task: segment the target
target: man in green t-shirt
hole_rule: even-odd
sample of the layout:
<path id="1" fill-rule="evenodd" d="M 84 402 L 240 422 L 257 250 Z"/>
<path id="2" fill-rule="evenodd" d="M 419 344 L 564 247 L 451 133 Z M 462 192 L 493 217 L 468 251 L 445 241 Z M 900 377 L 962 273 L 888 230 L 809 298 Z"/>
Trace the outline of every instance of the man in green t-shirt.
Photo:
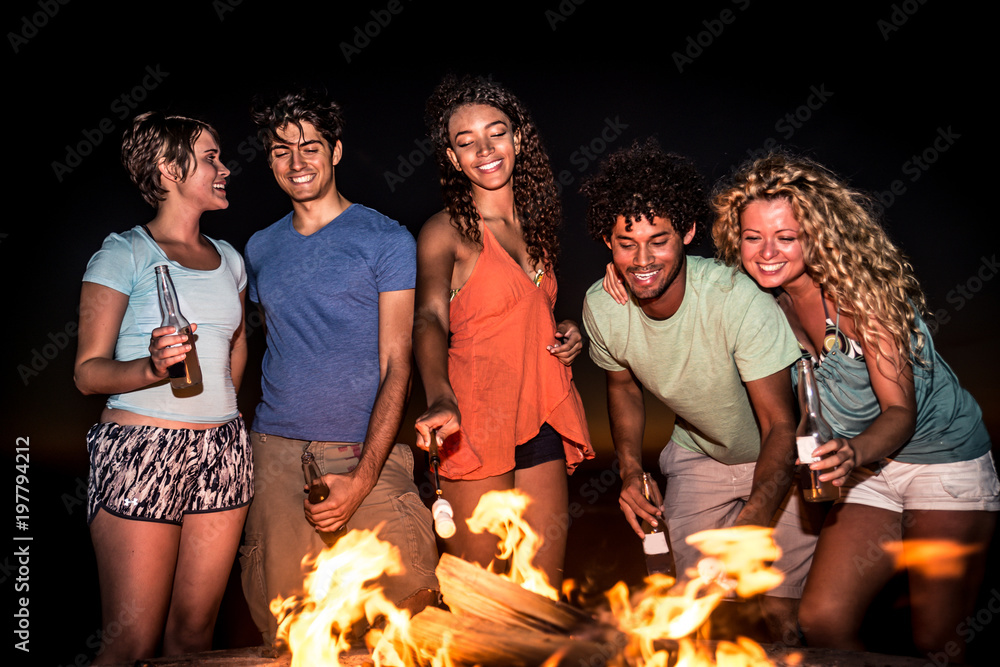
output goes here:
<path id="1" fill-rule="evenodd" d="M 620 303 L 597 282 L 587 292 L 583 314 L 593 361 L 606 371 L 610 424 L 623 482 L 619 503 L 630 525 L 641 538 L 640 521 L 665 520 L 679 576 L 697 565 L 700 553 L 684 539 L 700 530 L 746 524 L 775 527 L 774 537 L 784 555 L 775 563 L 786 579 L 763 599 L 763 608 L 775 640 L 796 644 L 796 612 L 815 543 L 815 531 L 803 532 L 799 516 L 800 494 L 789 492 L 795 458 L 795 419 L 789 367 L 799 356 L 796 340 L 774 299 L 745 276 L 713 260 L 684 254 L 709 214 L 704 185 L 699 173 L 686 159 L 665 153 L 652 141 L 611 154 L 600 173 L 585 184 L 582 192 L 589 198 L 588 225 L 591 236 L 609 246 L 615 271 L 610 287 L 625 303 Z M 662 511 L 642 496 L 643 386 L 677 415 L 673 433 L 658 462 L 667 480 Z"/>

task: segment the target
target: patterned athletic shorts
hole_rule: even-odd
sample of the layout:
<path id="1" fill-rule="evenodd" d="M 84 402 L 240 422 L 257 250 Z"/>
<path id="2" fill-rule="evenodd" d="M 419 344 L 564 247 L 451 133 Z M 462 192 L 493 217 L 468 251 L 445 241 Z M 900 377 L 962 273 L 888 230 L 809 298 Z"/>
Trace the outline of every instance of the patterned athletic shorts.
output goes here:
<path id="1" fill-rule="evenodd" d="M 246 429 L 241 416 L 222 426 L 203 430 L 180 429 L 100 423 L 93 426 L 87 434 L 90 468 L 88 491 L 88 523 L 92 522 L 100 507 L 116 516 L 129 519 L 181 524 L 185 513 L 204 513 L 232 509 L 249 504 L 253 494 L 252 456 Z"/>

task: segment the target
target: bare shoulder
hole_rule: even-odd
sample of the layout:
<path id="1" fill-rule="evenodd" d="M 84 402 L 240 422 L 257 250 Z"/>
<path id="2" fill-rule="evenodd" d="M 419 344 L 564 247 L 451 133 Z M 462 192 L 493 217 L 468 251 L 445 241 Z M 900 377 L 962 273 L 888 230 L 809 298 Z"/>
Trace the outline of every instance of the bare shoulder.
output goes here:
<path id="1" fill-rule="evenodd" d="M 418 243 L 432 243 L 436 244 L 449 241 L 455 244 L 459 243 L 461 239 L 459 231 L 451 221 L 451 218 L 447 210 L 441 210 L 430 217 L 423 225 L 420 230 L 418 237 Z"/>
<path id="2" fill-rule="evenodd" d="M 432 255 L 438 257 L 442 255 L 449 255 L 459 264 L 474 261 L 481 251 L 481 247 L 463 234 L 454 223 L 447 210 L 442 210 L 432 216 L 425 222 L 417 237 L 418 255 Z"/>

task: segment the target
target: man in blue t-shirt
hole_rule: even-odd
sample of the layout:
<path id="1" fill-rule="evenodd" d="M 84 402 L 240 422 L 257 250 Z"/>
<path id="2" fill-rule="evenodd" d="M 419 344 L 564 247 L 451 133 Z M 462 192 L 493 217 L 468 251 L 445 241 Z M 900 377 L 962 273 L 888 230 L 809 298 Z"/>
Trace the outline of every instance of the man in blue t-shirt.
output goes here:
<path id="1" fill-rule="evenodd" d="M 251 300 L 258 304 L 266 325 L 267 345 L 262 368 L 262 396 L 251 430 L 255 471 L 255 499 L 249 511 L 241 560 L 244 589 L 252 615 L 267 644 L 275 641 L 278 620 L 269 611 L 270 600 L 301 594 L 304 573 L 300 564 L 351 529 L 378 529 L 380 538 L 399 548 L 403 573 L 379 580 L 389 601 L 414 612 L 437 600 L 437 555 L 430 514 L 419 498 L 413 479 L 413 454 L 408 446 L 395 443 L 410 385 L 412 312 L 415 277 L 415 243 L 410 233 L 396 222 L 364 206 L 349 202 L 336 188 L 335 169 L 342 156 L 342 117 L 337 103 L 303 91 L 256 105 L 252 113 L 277 183 L 291 198 L 293 211 L 251 238 L 245 250 Z M 312 505 L 303 495 L 302 453 L 313 452 L 330 492 L 327 499 Z"/>

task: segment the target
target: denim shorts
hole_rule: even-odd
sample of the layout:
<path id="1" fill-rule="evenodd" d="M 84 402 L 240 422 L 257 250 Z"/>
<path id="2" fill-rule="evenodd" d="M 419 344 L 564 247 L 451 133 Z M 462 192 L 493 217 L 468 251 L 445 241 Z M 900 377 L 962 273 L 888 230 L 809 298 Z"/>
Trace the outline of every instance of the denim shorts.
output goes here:
<path id="1" fill-rule="evenodd" d="M 876 473 L 865 467 L 854 468 L 843 488 L 841 502 L 861 504 L 898 512 L 906 510 L 1000 511 L 1000 485 L 991 452 L 987 453 L 975 459 L 951 463 L 925 464 L 904 463 L 890 460 Z"/>
<path id="2" fill-rule="evenodd" d="M 247 505 L 253 497 L 253 476 L 252 459 L 248 435 L 242 418 L 238 417 L 222 426 L 201 430 L 118 424 L 112 422 L 95 424 L 87 434 L 90 469 L 88 488 L 88 523 L 92 522 L 99 508 L 121 518 L 181 525 L 184 514 L 223 511 Z"/>

